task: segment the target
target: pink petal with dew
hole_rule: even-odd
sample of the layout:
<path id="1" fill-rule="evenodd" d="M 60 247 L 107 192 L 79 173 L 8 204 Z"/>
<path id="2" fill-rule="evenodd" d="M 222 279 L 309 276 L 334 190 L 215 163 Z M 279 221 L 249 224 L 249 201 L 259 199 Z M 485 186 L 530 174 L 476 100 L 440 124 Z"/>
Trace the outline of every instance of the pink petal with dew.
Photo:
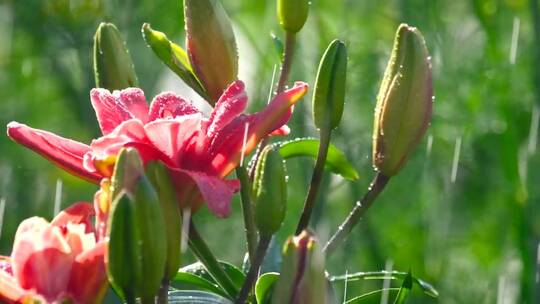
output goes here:
<path id="1" fill-rule="evenodd" d="M 0 269 L 0 303 L 17 303 L 21 302 L 27 293 L 28 292 L 20 287 L 14 277 L 8 273 Z"/>
<path id="2" fill-rule="evenodd" d="M 55 300 L 66 290 L 74 257 L 71 254 L 71 250 L 63 238 L 62 233 L 60 228 L 55 226 L 49 226 L 45 219 L 34 217 L 21 222 L 16 234 L 11 258 L 12 260 L 13 275 L 16 279 L 21 287 L 25 289 L 32 289 L 44 297 L 51 302 Z"/>
<path id="3" fill-rule="evenodd" d="M 94 172 L 88 172 L 83 165 L 83 159 L 85 154 L 91 150 L 89 146 L 72 140 L 61 137 L 49 132 L 31 128 L 23 124 L 12 122 L 7 125 L 7 135 L 16 142 L 25 146 L 49 160 L 61 168 L 72 174 L 94 183 L 98 183 L 101 178 L 100 175 Z"/>
<path id="4" fill-rule="evenodd" d="M 165 155 L 167 159 L 162 161 L 174 168 L 195 169 L 199 166 L 207 151 L 200 151 L 200 155 L 194 155 L 193 151 L 197 150 L 197 145 L 200 144 L 204 145 L 204 139 L 201 143 L 201 122 L 202 116 L 199 114 L 186 115 L 178 117 L 174 119 L 162 119 L 151 122 L 145 126 L 146 133 L 149 139 L 155 148 Z M 189 157 L 189 161 L 184 160 L 185 157 Z M 202 157 L 198 160 L 197 156 Z"/>
<path id="5" fill-rule="evenodd" d="M 120 91 L 115 91 L 112 95 L 109 90 L 98 88 L 91 90 L 90 94 L 92 106 L 93 106 L 96 113 L 97 120 L 104 135 L 111 133 L 118 125 L 127 120 L 136 118 L 140 120 L 144 123 L 148 120 L 148 107 L 143 91 L 135 87 Z"/>
<path id="6" fill-rule="evenodd" d="M 82 253 L 76 257 L 68 284 L 68 293 L 73 296 L 76 303 L 100 303 L 100 301 L 103 297 L 107 287 L 107 279 L 104 258 L 106 247 L 106 243 L 103 242 L 99 243 L 93 248 Z"/>
<path id="7" fill-rule="evenodd" d="M 149 121 L 153 121 L 159 119 L 165 119 L 174 118 L 178 116 L 188 115 L 195 114 L 200 112 L 196 107 L 179 96 L 173 93 L 169 92 L 165 92 L 156 96 L 152 102 L 150 108 L 149 117 Z"/>
<path id="8" fill-rule="evenodd" d="M 232 83 L 224 92 L 216 104 L 214 110 L 213 110 L 209 119 L 209 126 L 207 132 L 207 137 L 213 137 L 223 128 L 244 111 L 247 105 L 247 96 L 245 90 L 244 82 L 238 80 Z"/>
<path id="9" fill-rule="evenodd" d="M 85 224 L 86 228 L 85 232 L 88 233 L 93 232 L 91 217 L 95 215 L 94 207 L 92 204 L 85 202 L 78 202 L 61 211 L 56 217 L 52 220 L 51 225 L 59 227 L 66 227 L 68 223 L 75 224 Z"/>
<path id="10" fill-rule="evenodd" d="M 293 105 L 303 97 L 307 91 L 308 87 L 306 83 L 300 82 L 296 82 L 294 87 L 277 95 L 262 111 L 249 115 L 241 115 L 226 126 L 216 135 L 209 149 L 214 158 L 211 165 L 216 172 L 220 172 L 220 176 L 223 177 L 227 175 L 237 166 L 242 154 L 246 155 L 254 149 L 261 139 L 277 130 L 280 133 L 287 130 L 279 129 L 285 125 L 290 118 Z M 245 139 L 244 136 L 246 125 L 248 131 Z"/>
<path id="11" fill-rule="evenodd" d="M 240 189 L 240 182 L 237 180 L 223 180 L 217 177 L 204 174 L 205 173 L 183 170 L 170 170 L 171 176 L 176 186 L 182 208 L 190 207 L 195 211 L 201 206 L 203 202 L 207 203 L 209 209 L 217 216 L 222 218 L 227 217 L 230 213 L 230 207 L 232 196 Z"/>

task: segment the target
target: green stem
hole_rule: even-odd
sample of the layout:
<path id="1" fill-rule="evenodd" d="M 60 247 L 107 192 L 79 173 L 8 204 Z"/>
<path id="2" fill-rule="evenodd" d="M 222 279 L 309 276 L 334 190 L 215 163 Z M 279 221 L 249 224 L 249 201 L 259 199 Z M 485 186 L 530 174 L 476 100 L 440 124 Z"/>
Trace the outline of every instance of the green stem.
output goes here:
<path id="1" fill-rule="evenodd" d="M 342 243 L 366 211 L 372 204 L 385 187 L 390 178 L 378 172 L 376 175 L 366 193 L 356 204 L 356 205 L 325 246 L 323 250 L 326 254 L 328 256 Z"/>
<path id="2" fill-rule="evenodd" d="M 286 32 L 285 45 L 284 49 L 283 60 L 277 87 L 276 92 L 277 93 L 283 92 L 291 70 L 292 63 L 296 41 L 296 37 L 295 33 Z"/>
<path id="3" fill-rule="evenodd" d="M 189 246 L 192 251 L 210 274 L 215 280 L 227 293 L 231 298 L 235 298 L 238 292 L 237 288 L 234 284 L 231 279 L 223 269 L 216 258 L 211 251 L 196 229 L 194 224 L 195 223 L 191 222 L 189 232 Z"/>
<path id="4" fill-rule="evenodd" d="M 249 294 L 252 289 L 256 279 L 257 279 L 260 267 L 263 261 L 270 243 L 272 236 L 261 236 L 260 241 L 257 247 L 256 253 L 247 276 L 235 302 L 235 304 L 245 304 Z"/>
<path id="5" fill-rule="evenodd" d="M 326 161 L 331 135 L 331 131 L 326 132 L 322 132 L 320 135 L 320 143 L 317 157 L 312 176 L 308 192 L 304 204 L 303 211 L 296 229 L 296 235 L 299 235 L 302 231 L 308 227 L 309 223 L 314 207 L 316 200 L 317 194 L 321 183 L 324 170 L 324 166 Z"/>
<path id="6" fill-rule="evenodd" d="M 254 219 L 254 214 L 253 207 L 251 199 L 251 187 L 248 174 L 243 166 L 239 166 L 236 170 L 237 177 L 240 181 L 241 185 L 241 191 L 240 189 L 242 207 L 247 243 L 248 250 L 250 263 L 253 264 L 253 259 L 255 255 L 257 244 L 257 232 Z"/>

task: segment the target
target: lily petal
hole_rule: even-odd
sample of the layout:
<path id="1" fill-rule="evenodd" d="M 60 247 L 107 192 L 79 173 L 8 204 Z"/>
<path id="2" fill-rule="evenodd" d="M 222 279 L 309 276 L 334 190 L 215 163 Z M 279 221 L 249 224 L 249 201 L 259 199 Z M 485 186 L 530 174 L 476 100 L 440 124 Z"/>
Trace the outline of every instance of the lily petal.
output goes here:
<path id="1" fill-rule="evenodd" d="M 98 174 L 84 170 L 83 161 L 84 154 L 90 151 L 90 146 L 71 140 L 67 139 L 46 131 L 31 128 L 23 124 L 12 122 L 7 125 L 7 135 L 16 142 L 29 148 L 52 162 L 61 168 L 72 174 L 94 183 L 98 183 L 101 177 Z"/>
<path id="2" fill-rule="evenodd" d="M 52 220 L 51 225 L 59 227 L 67 227 L 68 223 L 73 224 L 84 224 L 86 228 L 85 233 L 89 233 L 93 231 L 91 217 L 95 215 L 94 208 L 92 204 L 85 202 L 80 202 L 74 204 L 63 210 Z"/>
<path id="3" fill-rule="evenodd" d="M 106 272 L 104 260 L 104 256 L 106 248 L 106 243 L 102 242 L 96 245 L 93 249 L 84 252 L 76 257 L 74 264 L 73 270 L 71 274 L 68 286 L 68 291 L 75 301 L 75 303 L 100 303 L 100 301 L 104 296 L 107 286 Z"/>
<path id="4" fill-rule="evenodd" d="M 172 169 L 171 176 L 179 192 L 178 194 L 181 206 L 190 206 L 195 211 L 201 206 L 203 202 L 207 203 L 209 209 L 217 216 L 222 218 L 227 217 L 230 213 L 230 207 L 232 196 L 240 189 L 240 182 L 237 180 L 226 180 L 213 176 L 207 175 L 203 173 L 185 170 L 178 170 Z"/>
<path id="5" fill-rule="evenodd" d="M 148 106 L 143 91 L 137 88 L 130 88 L 120 91 L 115 91 L 112 95 L 109 90 L 98 88 L 90 91 L 91 102 L 96 113 L 97 120 L 104 135 L 111 133 L 118 125 L 127 120 L 136 118 L 140 120 L 144 123 L 148 120 Z"/>
<path id="6" fill-rule="evenodd" d="M 297 102 L 306 94 L 308 87 L 306 83 L 300 82 L 296 82 L 294 87 L 277 95 L 266 108 L 259 112 L 249 115 L 242 115 L 238 117 L 222 129 L 215 137 L 209 149 L 214 156 L 211 165 L 215 171 L 220 172 L 220 176 L 224 177 L 230 173 L 237 165 L 242 154 L 246 155 L 252 151 L 261 139 L 279 129 L 278 133 L 283 132 L 280 128 L 287 123 L 291 116 L 293 105 Z M 246 127 L 248 131 L 244 146 L 243 138 Z"/>
<path id="7" fill-rule="evenodd" d="M 28 293 L 18 285 L 14 277 L 4 271 L 0 270 L 0 303 L 13 303 L 22 302 L 22 300 L 25 296 Z"/>
<path id="8" fill-rule="evenodd" d="M 247 97 L 243 81 L 237 80 L 230 85 L 224 92 L 216 104 L 214 110 L 213 110 L 209 119 L 209 126 L 207 132 L 207 136 L 211 138 L 221 129 L 244 111 L 247 105 Z"/>
<path id="9" fill-rule="evenodd" d="M 171 92 L 165 92 L 156 96 L 153 100 L 150 107 L 149 117 L 149 121 L 153 121 L 159 119 L 176 118 L 174 117 L 186 115 L 195 114 L 200 112 L 196 107 L 179 96 Z"/>

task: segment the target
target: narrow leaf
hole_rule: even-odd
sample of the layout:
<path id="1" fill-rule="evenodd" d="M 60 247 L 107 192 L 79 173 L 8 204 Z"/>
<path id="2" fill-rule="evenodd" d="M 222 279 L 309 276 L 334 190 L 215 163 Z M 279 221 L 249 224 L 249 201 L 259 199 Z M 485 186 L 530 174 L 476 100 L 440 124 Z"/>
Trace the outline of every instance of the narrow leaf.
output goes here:
<path id="1" fill-rule="evenodd" d="M 319 147 L 319 140 L 311 138 L 302 138 L 282 143 L 278 143 L 281 156 L 286 159 L 301 156 L 307 156 L 316 159 Z M 353 181 L 358 179 L 359 175 L 357 171 L 347 159 L 343 152 L 339 150 L 336 146 L 330 144 L 326 161 L 325 167 L 332 172 L 340 175 L 346 179 Z"/>
<path id="2" fill-rule="evenodd" d="M 413 283 L 412 276 L 411 272 L 409 271 L 403 282 L 394 302 L 394 304 L 404 304 L 409 295 L 412 288 Z"/>
<path id="3" fill-rule="evenodd" d="M 181 304 L 183 303 L 188 304 L 232 304 L 233 302 L 221 296 L 214 294 L 206 292 L 201 291 L 185 290 L 175 291 L 169 293 L 169 303 L 173 304 Z"/>
<path id="4" fill-rule="evenodd" d="M 235 266 L 226 262 L 219 261 L 220 264 L 225 272 L 239 289 L 242 285 L 245 279 L 245 274 L 239 269 Z M 208 272 L 202 263 L 197 262 L 192 264 L 191 264 L 180 269 L 180 272 L 184 272 L 191 273 L 195 275 L 217 284 L 210 274 Z"/>
<path id="5" fill-rule="evenodd" d="M 192 290 L 194 289 L 203 291 L 207 291 L 213 293 L 218 294 L 225 297 L 228 297 L 227 293 L 219 287 L 219 286 L 204 278 L 191 273 L 185 272 L 178 272 L 172 279 L 170 282 L 171 287 L 182 290 L 187 289 Z"/>

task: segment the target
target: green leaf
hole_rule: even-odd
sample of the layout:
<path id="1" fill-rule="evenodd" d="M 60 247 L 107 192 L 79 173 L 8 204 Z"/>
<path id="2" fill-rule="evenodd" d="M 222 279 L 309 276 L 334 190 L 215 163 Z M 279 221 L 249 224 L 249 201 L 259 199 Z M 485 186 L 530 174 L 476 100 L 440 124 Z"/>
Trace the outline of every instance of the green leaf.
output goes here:
<path id="1" fill-rule="evenodd" d="M 271 273 L 266 273 L 260 276 L 257 281 L 255 287 L 255 292 L 257 303 L 260 304 L 270 303 L 271 292 L 274 284 L 279 277 L 279 273 L 273 272 L 269 272 Z"/>
<path id="2" fill-rule="evenodd" d="M 202 291 L 182 290 L 180 291 L 174 291 L 169 293 L 169 297 L 168 302 L 171 304 L 179 304 L 183 303 L 188 304 L 232 304 L 233 302 L 221 296 L 214 294 Z"/>
<path id="3" fill-rule="evenodd" d="M 205 291 L 221 295 L 221 296 L 228 297 L 227 293 L 219 287 L 219 286 L 204 278 L 196 275 L 192 273 L 184 272 L 178 272 L 172 279 L 170 282 L 171 287 L 182 290 L 186 289 L 193 290 L 193 289 Z"/>
<path id="4" fill-rule="evenodd" d="M 386 289 L 380 289 L 369 292 L 359 296 L 351 299 L 343 303 L 346 304 L 359 304 L 366 303 L 365 300 L 372 298 L 385 291 L 387 291 L 390 293 L 394 293 L 399 291 L 399 288 L 390 288 Z"/>
<path id="5" fill-rule="evenodd" d="M 409 271 L 403 282 L 394 302 L 394 304 L 404 304 L 409 295 L 412 288 L 413 283 L 412 276 L 411 272 Z"/>
<path id="6" fill-rule="evenodd" d="M 164 33 L 152 29 L 148 23 L 144 23 L 142 29 L 142 35 L 146 42 L 162 62 L 166 65 L 176 74 L 189 86 L 201 96 L 208 100 L 208 95 L 203 87 L 195 75 L 186 53 L 180 46 L 170 41 Z"/>
<path id="7" fill-rule="evenodd" d="M 347 280 L 348 282 L 360 280 L 374 280 L 372 279 L 380 280 L 389 279 L 393 280 L 400 279 L 405 279 L 409 273 L 397 271 L 372 271 L 370 272 L 359 272 L 345 275 L 333 276 L 329 277 L 329 282 L 338 282 Z M 416 284 L 422 289 L 424 293 L 436 299 L 439 295 L 438 291 L 430 284 L 416 277 L 412 276 L 412 281 Z"/>
<path id="8" fill-rule="evenodd" d="M 319 140 L 311 138 L 302 138 L 282 143 L 278 143 L 280 155 L 286 159 L 299 156 L 308 156 L 316 159 L 319 147 Z M 350 163 L 342 151 L 334 145 L 330 144 L 326 161 L 325 168 L 336 174 L 340 175 L 346 179 L 353 181 L 358 179 L 359 175 L 355 168 Z"/>
<path id="9" fill-rule="evenodd" d="M 226 262 L 220 261 L 219 263 L 238 289 L 240 289 L 245 279 L 245 274 L 239 269 L 235 266 Z M 208 272 L 202 263 L 198 262 L 191 264 L 180 269 L 180 272 L 185 272 L 190 273 L 205 279 L 213 283 L 217 284 L 210 274 Z"/>
<path id="10" fill-rule="evenodd" d="M 96 86 L 110 90 L 118 90 L 130 87 L 137 87 L 138 83 L 132 60 L 119 31 L 113 23 L 101 23 L 96 32 L 94 38 L 94 52 L 93 56 L 94 62 L 94 73 Z"/>

